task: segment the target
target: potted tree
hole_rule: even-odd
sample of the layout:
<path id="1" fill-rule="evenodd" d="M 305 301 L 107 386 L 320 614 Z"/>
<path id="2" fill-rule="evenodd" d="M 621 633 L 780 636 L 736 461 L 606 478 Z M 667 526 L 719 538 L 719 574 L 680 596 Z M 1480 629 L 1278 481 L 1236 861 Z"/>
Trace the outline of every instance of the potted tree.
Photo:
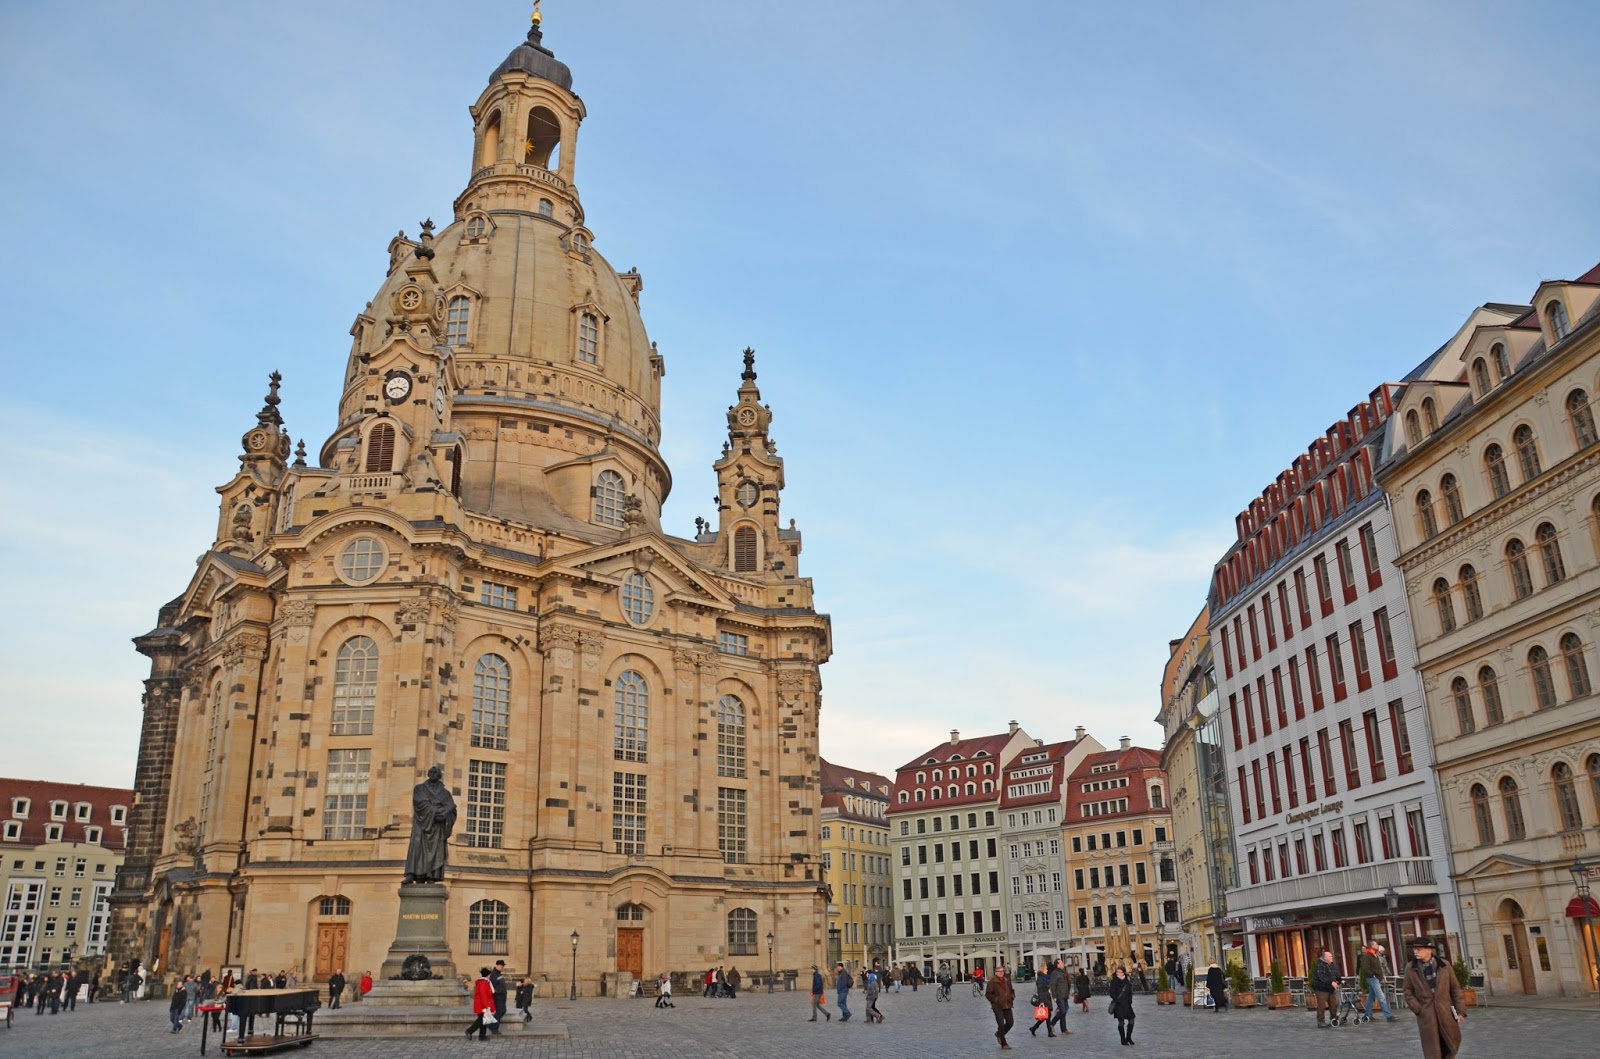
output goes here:
<path id="1" fill-rule="evenodd" d="M 1157 1005 L 1176 1005 L 1176 995 L 1172 988 L 1172 983 L 1164 964 L 1158 966 L 1157 983 Z"/>
<path id="2" fill-rule="evenodd" d="M 1462 993 L 1463 1005 L 1468 1008 L 1476 1007 L 1478 1003 L 1476 990 L 1469 986 L 1470 978 L 1469 971 L 1464 959 L 1458 957 L 1452 964 L 1452 969 Z"/>
<path id="3" fill-rule="evenodd" d="M 1267 997 L 1267 1005 L 1269 1009 L 1287 1009 L 1291 1007 L 1293 998 L 1288 989 L 1280 964 L 1275 960 L 1270 966 L 1269 972 L 1270 988 Z"/>
<path id="4" fill-rule="evenodd" d="M 1241 963 L 1229 963 L 1227 974 L 1232 994 L 1231 1003 L 1234 1008 L 1250 1008 L 1256 1006 L 1256 1000 L 1250 977 Z"/>
<path id="5" fill-rule="evenodd" d="M 1183 993 L 1182 1001 L 1185 1006 L 1192 1006 L 1194 990 L 1194 970 L 1192 966 L 1187 969 L 1186 980 L 1186 987 Z"/>

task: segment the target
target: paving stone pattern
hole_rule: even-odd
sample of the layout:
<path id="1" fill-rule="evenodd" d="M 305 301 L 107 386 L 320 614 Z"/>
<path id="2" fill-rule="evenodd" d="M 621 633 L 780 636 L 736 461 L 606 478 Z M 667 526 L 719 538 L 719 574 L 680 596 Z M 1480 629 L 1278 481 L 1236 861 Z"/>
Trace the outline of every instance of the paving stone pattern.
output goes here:
<path id="1" fill-rule="evenodd" d="M 887 1020 L 881 1026 L 864 1023 L 859 992 L 851 998 L 852 1021 L 842 1025 L 830 991 L 831 1022 L 809 1023 L 805 994 L 747 994 L 734 1001 L 681 997 L 675 1009 L 656 1010 L 650 1000 L 538 1000 L 534 1017 L 567 1025 L 569 1040 L 519 1039 L 514 1030 L 482 1044 L 463 1039 L 318 1040 L 308 1048 L 276 1053 L 313 1059 L 438 1059 L 443 1055 L 490 1055 L 503 1059 L 814 1059 L 818 1056 L 872 1055 L 873 1059 L 933 1059 L 999 1055 L 986 1003 L 959 989 L 951 1003 L 936 1003 L 932 989 L 888 995 L 879 1002 Z M 1140 997 L 1135 1047 L 1121 1048 L 1103 997 L 1090 1002 L 1090 1013 L 1069 1016 L 1070 1038 L 1029 1037 L 1029 1008 L 1019 999 L 1012 1040 L 1015 1058 L 1056 1056 L 1139 1056 L 1148 1059 L 1185 1059 L 1274 1057 L 1317 1054 L 1347 1059 L 1402 1059 L 1421 1055 L 1413 1019 L 1404 1014 L 1398 1022 L 1319 1030 L 1308 1013 L 1258 1010 L 1215 1014 L 1162 1006 Z M 85 1005 L 55 1017 L 19 1013 L 11 1030 L 0 1029 L 0 1057 L 7 1059 L 56 1059 L 79 1056 L 113 1059 L 160 1059 L 198 1055 L 199 1025 L 169 1034 L 165 1001 Z M 1600 1036 L 1600 1008 L 1596 1010 L 1475 1009 L 1465 1027 L 1464 1059 L 1521 1056 L 1535 1050 L 1540 1059 L 1593 1059 Z M 208 1056 L 219 1055 L 212 1037 Z"/>

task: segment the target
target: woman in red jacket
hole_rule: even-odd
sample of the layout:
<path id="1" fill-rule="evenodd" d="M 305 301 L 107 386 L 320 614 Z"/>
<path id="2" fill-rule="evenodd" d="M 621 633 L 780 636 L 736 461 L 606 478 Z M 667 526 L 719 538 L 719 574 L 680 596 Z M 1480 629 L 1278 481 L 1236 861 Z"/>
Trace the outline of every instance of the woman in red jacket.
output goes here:
<path id="1" fill-rule="evenodd" d="M 479 1040 L 486 1040 L 487 1032 L 486 1013 L 492 1021 L 495 1008 L 493 988 L 489 980 L 489 968 L 480 968 L 480 977 L 473 986 L 473 1008 L 476 1017 L 464 1034 L 470 1040 L 476 1031 Z"/>

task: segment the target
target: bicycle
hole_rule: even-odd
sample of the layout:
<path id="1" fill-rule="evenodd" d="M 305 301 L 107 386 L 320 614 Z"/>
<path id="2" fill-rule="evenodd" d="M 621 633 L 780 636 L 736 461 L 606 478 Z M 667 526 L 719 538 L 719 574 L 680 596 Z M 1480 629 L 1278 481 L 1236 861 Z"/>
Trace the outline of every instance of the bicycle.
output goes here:
<path id="1" fill-rule="evenodd" d="M 949 1002 L 951 999 L 951 983 L 947 980 L 942 980 L 938 982 L 936 994 L 936 1001 L 941 1002 Z"/>
<path id="2" fill-rule="evenodd" d="M 972 984 L 972 995 L 975 997 L 982 997 L 984 994 L 984 982 L 980 979 L 973 979 Z"/>

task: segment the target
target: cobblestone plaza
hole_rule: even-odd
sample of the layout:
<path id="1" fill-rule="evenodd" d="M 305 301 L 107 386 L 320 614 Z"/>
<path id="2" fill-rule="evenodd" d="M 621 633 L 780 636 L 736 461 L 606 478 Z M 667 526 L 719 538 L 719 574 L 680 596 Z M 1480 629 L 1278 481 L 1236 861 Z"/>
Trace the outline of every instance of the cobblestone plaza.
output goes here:
<path id="1" fill-rule="evenodd" d="M 963 1057 L 997 1054 L 988 1004 L 959 989 L 951 1004 L 936 1002 L 932 990 L 888 995 L 879 1002 L 887 1020 L 881 1026 L 861 1022 L 859 993 L 851 998 L 857 1017 L 841 1025 L 830 991 L 831 1022 L 809 1023 L 805 993 L 747 994 L 734 1001 L 681 997 L 674 1009 L 656 1010 L 648 1000 L 539 1000 L 533 1009 L 538 1023 L 566 1025 L 568 1040 L 521 1038 L 515 1029 L 482 1044 L 457 1038 L 316 1041 L 305 1050 L 280 1053 L 318 1059 L 434 1059 L 445 1052 L 536 1059 L 687 1059 L 704 1056 L 736 1056 L 752 1059 L 871 1054 L 877 1059 Z M 1421 1055 L 1413 1019 L 1319 1031 L 1308 1013 L 1255 1010 L 1216 1014 L 1156 1006 L 1151 998 L 1137 1001 L 1136 1047 L 1126 1050 L 1117 1045 L 1114 1022 L 1104 1012 L 1104 997 L 1095 997 L 1087 1014 L 1072 1014 L 1068 1039 L 1030 1038 L 1026 1005 L 1019 1000 L 1011 1042 L 1017 1056 L 1135 1055 L 1155 1059 L 1297 1055 L 1312 1051 L 1348 1059 L 1393 1059 Z M 63 1055 L 158 1059 L 198 1054 L 198 1025 L 171 1036 L 163 1001 L 98 1004 L 53 1017 L 19 1013 L 11 1030 L 0 1029 L 0 1054 L 10 1059 L 60 1059 Z M 1476 1008 L 1466 1022 L 1463 1054 L 1472 1058 L 1522 1055 L 1535 1040 L 1541 1059 L 1587 1059 L 1595 1054 L 1594 1037 L 1600 1030 L 1600 1009 L 1506 1007 Z M 212 1036 L 207 1054 L 219 1054 Z"/>

